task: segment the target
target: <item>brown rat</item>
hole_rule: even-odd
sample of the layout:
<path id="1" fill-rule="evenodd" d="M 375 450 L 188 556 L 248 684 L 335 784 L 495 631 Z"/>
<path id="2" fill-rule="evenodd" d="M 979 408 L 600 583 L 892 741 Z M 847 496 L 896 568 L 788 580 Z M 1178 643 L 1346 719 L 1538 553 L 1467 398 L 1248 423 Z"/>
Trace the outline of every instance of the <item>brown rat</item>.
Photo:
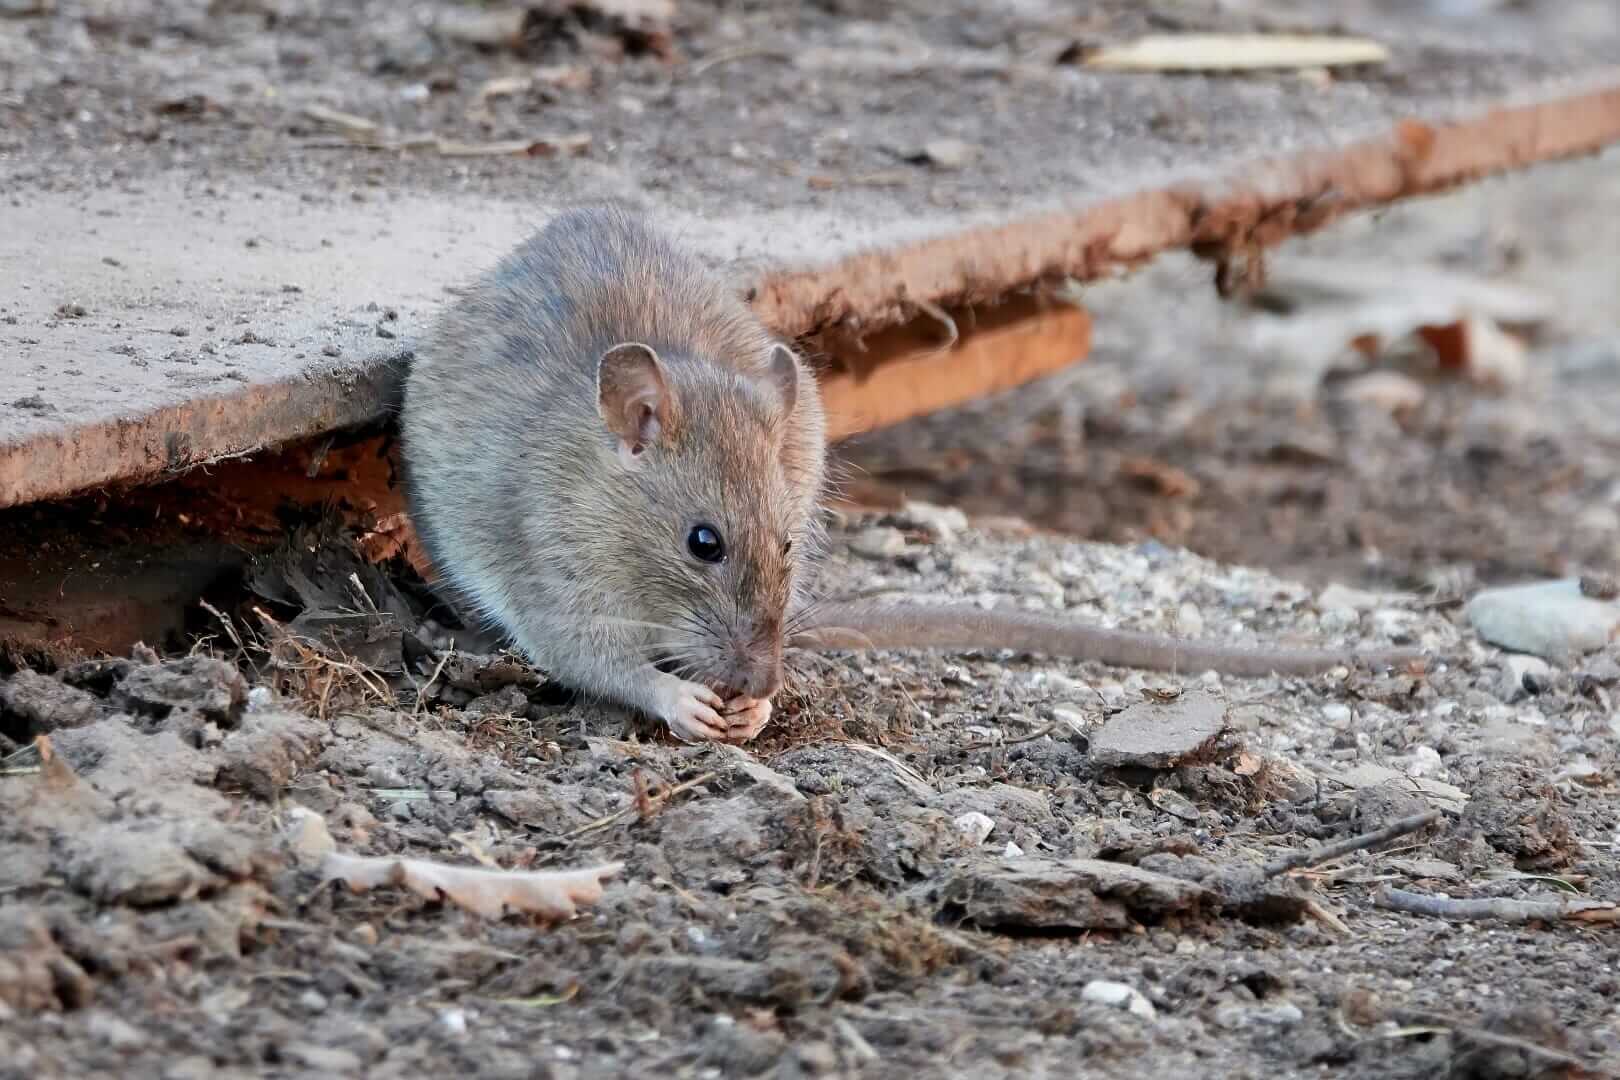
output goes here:
<path id="1" fill-rule="evenodd" d="M 818 511 L 826 474 L 825 420 L 814 376 L 706 266 L 635 215 L 618 208 L 565 211 L 510 254 L 450 308 L 417 352 L 407 382 L 400 424 L 412 517 L 437 571 L 471 608 L 507 634 L 537 665 L 565 684 L 655 715 L 682 739 L 750 739 L 764 726 L 781 679 L 784 640 L 812 648 L 1011 648 L 1137 667 L 1221 670 L 1230 674 L 1307 673 L 1359 658 L 1332 651 L 1276 650 L 1184 642 L 1029 615 L 950 608 L 809 605 L 810 572 L 820 540 Z M 1363 658 L 1388 665 L 1418 654 L 1394 649 Z"/>
<path id="2" fill-rule="evenodd" d="M 517 248 L 450 308 L 414 358 L 400 418 L 412 516 L 434 566 L 471 608 L 504 631 L 541 669 L 577 689 L 641 709 L 686 739 L 750 735 L 763 726 L 782 677 L 782 646 L 789 603 L 802 603 L 801 552 L 814 545 L 825 462 L 823 413 L 813 379 L 787 347 L 773 340 L 742 302 L 698 261 L 627 211 L 601 208 L 566 211 Z"/>

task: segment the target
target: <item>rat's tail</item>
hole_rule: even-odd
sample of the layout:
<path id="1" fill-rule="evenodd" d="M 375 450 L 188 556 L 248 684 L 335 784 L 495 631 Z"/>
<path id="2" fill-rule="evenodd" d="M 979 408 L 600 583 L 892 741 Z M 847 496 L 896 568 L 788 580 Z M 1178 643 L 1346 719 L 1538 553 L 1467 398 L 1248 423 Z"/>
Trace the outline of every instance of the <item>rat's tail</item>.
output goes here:
<path id="1" fill-rule="evenodd" d="M 843 603 L 827 603 L 816 606 L 812 625 L 794 635 L 792 645 L 811 651 L 891 649 L 987 650 L 1009 649 L 1136 669 L 1191 672 L 1213 670 L 1231 676 L 1312 675 L 1340 666 L 1398 667 L 1422 658 L 1421 650 L 1396 648 L 1364 652 L 1226 644 L 1206 641 L 1186 641 L 1140 632 L 1105 628 L 1066 618 L 1020 611 L 986 610 L 970 606 Z"/>

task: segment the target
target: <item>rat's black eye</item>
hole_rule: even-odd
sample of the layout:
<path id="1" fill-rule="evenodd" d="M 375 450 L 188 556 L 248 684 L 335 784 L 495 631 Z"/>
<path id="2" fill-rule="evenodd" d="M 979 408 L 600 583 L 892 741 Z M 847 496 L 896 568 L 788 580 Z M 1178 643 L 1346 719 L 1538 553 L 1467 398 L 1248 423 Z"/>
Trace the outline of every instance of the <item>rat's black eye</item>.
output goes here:
<path id="1" fill-rule="evenodd" d="M 724 543 L 717 529 L 707 524 L 700 524 L 693 527 L 687 536 L 687 548 L 694 557 L 701 561 L 709 563 L 720 563 L 725 557 L 725 548 Z"/>
<path id="2" fill-rule="evenodd" d="M 785 542 L 782 550 L 784 556 L 790 553 L 794 542 L 790 539 Z"/>

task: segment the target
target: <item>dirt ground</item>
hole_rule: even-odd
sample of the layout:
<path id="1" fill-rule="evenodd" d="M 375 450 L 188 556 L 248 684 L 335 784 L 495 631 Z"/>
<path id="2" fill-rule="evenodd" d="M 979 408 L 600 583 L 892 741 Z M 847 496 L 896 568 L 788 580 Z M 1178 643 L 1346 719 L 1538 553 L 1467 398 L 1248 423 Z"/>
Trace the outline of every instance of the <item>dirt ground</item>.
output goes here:
<path id="1" fill-rule="evenodd" d="M 846 447 L 852 494 L 964 506 L 970 522 L 924 504 L 836 521 L 824 588 L 1059 611 L 1136 628 L 1231 639 L 1419 644 L 1447 658 L 1424 672 L 1266 680 L 1135 673 L 1012 655 L 803 657 L 773 726 L 749 748 L 678 746 L 614 710 L 576 701 L 463 631 L 404 574 L 360 566 L 339 538 L 311 532 L 255 562 L 194 652 L 0 665 L 0 1076 L 684 1076 L 1578 1076 L 1620 1072 L 1620 999 L 1612 920 L 1442 919 L 1384 907 L 1383 889 L 1483 900 L 1619 899 L 1620 648 L 1533 665 L 1480 642 L 1459 603 L 1484 583 L 1620 571 L 1620 236 L 1620 160 L 1557 167 L 1389 213 L 1285 250 L 1272 267 L 1284 313 L 1215 303 L 1205 267 L 1169 260 L 1126 282 L 1089 290 L 1100 346 L 1087 365 L 1011 396 Z M 1454 372 L 1409 376 L 1421 399 L 1365 396 L 1331 307 L 1287 287 L 1292 255 L 1532 286 L 1550 300 L 1525 349 L 1526 373 L 1493 390 Z M 553 925 L 515 914 L 493 920 L 391 884 L 354 894 L 316 873 L 324 834 L 343 852 L 534 872 L 623 864 L 578 918 Z M 41 163 L 34 181 L 66 180 L 93 159 L 62 126 L 115 83 L 5 59 L 40 76 L 17 100 L 61 104 L 34 128 L 6 103 L 7 136 L 31 148 L 66 139 L 60 166 Z M 146 153 L 210 153 L 237 136 L 223 118 L 183 102 L 157 118 L 131 103 L 127 122 L 153 125 Z M 1441 820 L 1382 845 L 1254 879 L 1264 863 L 1434 809 Z M 1118 752 L 1118 726 L 1151 732 L 1198 720 L 1210 730 L 1170 756 Z M 414 85 L 446 61 L 376 48 L 377 86 Z M 144 38 L 199 66 L 216 44 L 183 19 Z M 85 29 L 137 54 L 144 33 L 98 5 Z M 393 15 L 362 26 L 380 40 L 414 41 Z M 259 5 L 218 5 L 230 18 L 266 18 Z"/>

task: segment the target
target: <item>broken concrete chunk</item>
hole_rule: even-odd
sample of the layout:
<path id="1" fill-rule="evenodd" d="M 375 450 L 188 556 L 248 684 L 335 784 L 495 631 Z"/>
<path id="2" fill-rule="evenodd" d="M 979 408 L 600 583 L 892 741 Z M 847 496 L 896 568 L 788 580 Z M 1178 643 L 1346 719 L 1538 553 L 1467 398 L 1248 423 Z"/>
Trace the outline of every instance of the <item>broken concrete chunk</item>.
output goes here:
<path id="1" fill-rule="evenodd" d="M 1584 595 L 1578 578 L 1484 590 L 1475 596 L 1464 608 L 1467 619 L 1483 639 L 1504 649 L 1533 654 L 1555 662 L 1601 649 L 1620 634 L 1620 601 L 1603 601 Z"/>
<path id="2" fill-rule="evenodd" d="M 1390 859 L 1384 865 L 1394 872 L 1401 874 L 1414 881 L 1424 880 L 1461 881 L 1464 876 L 1458 865 L 1438 859 L 1422 857 Z"/>
<path id="3" fill-rule="evenodd" d="M 248 689 L 245 679 L 233 665 L 211 657 L 193 655 L 175 661 L 134 665 L 113 690 L 112 699 L 116 707 L 135 714 L 154 716 L 160 719 L 177 710 L 193 711 L 225 728 L 233 727 L 246 706 Z"/>
<path id="4" fill-rule="evenodd" d="M 60 730 L 79 727 L 96 721 L 107 711 L 105 706 L 91 694 L 49 676 L 23 668 L 0 684 L 0 713 L 9 714 L 21 719 L 28 735 L 48 734 Z"/>
<path id="5" fill-rule="evenodd" d="M 297 713 L 252 713 L 241 729 L 226 737 L 222 746 L 222 757 L 217 782 L 234 784 L 267 801 L 275 799 L 301 770 L 321 752 L 324 726 Z"/>
<path id="6" fill-rule="evenodd" d="M 24 1012 L 65 1010 L 86 1006 L 93 997 L 94 984 L 85 971 L 71 958 L 63 953 L 43 915 L 32 906 L 14 905 L 0 907 L 0 1005 Z"/>
<path id="7" fill-rule="evenodd" d="M 933 896 L 934 905 L 963 922 L 983 928 L 1104 929 L 1125 930 L 1137 922 L 1136 914 L 1156 918 L 1166 913 L 1190 911 L 1213 896 L 1204 886 L 1122 864 L 1088 859 L 1062 860 L 1033 856 L 992 861 L 975 859 L 947 872 Z"/>
<path id="8" fill-rule="evenodd" d="M 1225 703 L 1207 692 L 1186 693 L 1171 701 L 1141 701 L 1110 718 L 1090 739 L 1090 755 L 1098 764 L 1111 767 L 1132 766 L 1156 769 L 1172 768 L 1202 756 L 1227 728 Z"/>
<path id="9" fill-rule="evenodd" d="M 487 789 L 481 795 L 485 806 L 510 822 L 550 833 L 566 832 L 582 824 L 585 818 L 576 804 L 537 789 Z"/>
<path id="10" fill-rule="evenodd" d="M 1461 810 L 1469 799 L 1468 794 L 1456 786 L 1434 779 L 1412 777 L 1397 769 L 1372 762 L 1361 762 L 1333 776 L 1334 780 L 1357 792 L 1388 784 L 1421 799 L 1433 808 L 1457 812 Z"/>
<path id="11" fill-rule="evenodd" d="M 186 852 L 183 847 L 163 831 L 120 824 L 104 824 L 64 838 L 57 854 L 56 869 L 74 889 L 100 903 L 145 906 L 193 898 L 213 876 Z"/>

